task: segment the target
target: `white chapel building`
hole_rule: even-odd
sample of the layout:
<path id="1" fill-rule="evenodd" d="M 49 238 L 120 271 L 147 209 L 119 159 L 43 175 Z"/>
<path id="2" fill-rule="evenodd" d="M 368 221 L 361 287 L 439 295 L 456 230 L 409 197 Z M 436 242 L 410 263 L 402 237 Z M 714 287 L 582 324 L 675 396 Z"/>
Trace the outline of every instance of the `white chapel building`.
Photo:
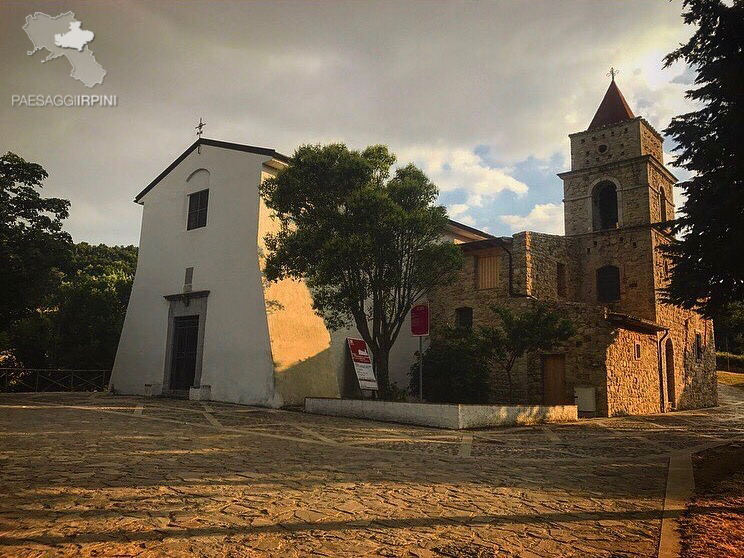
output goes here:
<path id="1" fill-rule="evenodd" d="M 273 407 L 301 404 L 306 396 L 339 397 L 358 393 L 346 347 L 346 337 L 362 338 L 355 330 L 330 331 L 312 309 L 311 293 L 303 282 L 288 280 L 267 284 L 262 274 L 265 235 L 279 227 L 259 196 L 259 183 L 287 166 L 289 158 L 270 149 L 200 138 L 134 198 L 143 208 L 137 269 L 109 387 L 114 394 L 169 395 Z M 405 389 L 419 343 L 405 324 L 390 357 L 390 381 Z M 451 221 L 448 235 L 453 242 L 481 240 L 491 236 Z"/>

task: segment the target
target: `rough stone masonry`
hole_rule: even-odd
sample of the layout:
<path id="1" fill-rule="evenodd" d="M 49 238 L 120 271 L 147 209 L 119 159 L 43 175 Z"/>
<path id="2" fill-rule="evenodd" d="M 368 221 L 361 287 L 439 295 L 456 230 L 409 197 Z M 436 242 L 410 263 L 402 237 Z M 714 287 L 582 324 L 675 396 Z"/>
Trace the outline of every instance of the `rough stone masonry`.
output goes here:
<path id="1" fill-rule="evenodd" d="M 497 319 L 491 308 L 495 304 L 522 311 L 540 301 L 573 321 L 577 334 L 550 355 L 529 355 L 516 363 L 514 373 L 515 402 L 527 404 L 561 404 L 579 402 L 579 411 L 607 416 L 638 414 L 712 406 L 717 402 L 713 324 L 692 311 L 665 304 L 661 297 L 671 265 L 658 248 L 670 240 L 668 221 L 674 217 L 673 186 L 677 179 L 663 165 L 662 137 L 643 118 L 634 116 L 613 79 L 588 129 L 571 135 L 571 170 L 559 175 L 564 183 L 565 237 L 531 232 L 459 244 L 466 260 L 457 282 L 429 294 L 433 323 L 467 327 L 490 324 Z M 507 401 L 507 379 L 493 370 L 491 398 L 495 402 Z M 561 392 L 546 392 L 546 385 L 555 386 L 557 381 Z M 468 316 L 466 323 L 458 323 L 458 316 Z M 589 400 L 576 396 L 589 393 Z"/>

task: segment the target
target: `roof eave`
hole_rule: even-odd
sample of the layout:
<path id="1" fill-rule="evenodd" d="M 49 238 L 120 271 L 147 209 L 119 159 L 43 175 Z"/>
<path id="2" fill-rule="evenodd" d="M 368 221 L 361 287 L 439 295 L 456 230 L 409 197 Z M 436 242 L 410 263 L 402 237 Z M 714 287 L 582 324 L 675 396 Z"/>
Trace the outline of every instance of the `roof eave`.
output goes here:
<path id="1" fill-rule="evenodd" d="M 205 138 L 200 138 L 189 147 L 135 197 L 134 202 L 143 205 L 142 198 L 170 173 L 176 167 L 195 149 L 200 146 L 208 146 L 239 151 L 268 156 L 275 160 L 286 165 L 291 161 L 289 157 L 278 152 L 273 149 L 221 141 Z"/>

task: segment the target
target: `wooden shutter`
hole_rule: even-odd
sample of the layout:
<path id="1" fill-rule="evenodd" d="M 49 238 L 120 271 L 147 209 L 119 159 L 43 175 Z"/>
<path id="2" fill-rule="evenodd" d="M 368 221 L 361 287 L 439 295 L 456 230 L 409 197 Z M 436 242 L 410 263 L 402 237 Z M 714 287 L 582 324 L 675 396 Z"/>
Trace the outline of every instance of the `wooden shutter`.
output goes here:
<path id="1" fill-rule="evenodd" d="M 495 256 L 483 256 L 477 258 L 477 284 L 479 289 L 495 288 L 498 286 L 499 272 L 499 257 L 494 255 Z"/>

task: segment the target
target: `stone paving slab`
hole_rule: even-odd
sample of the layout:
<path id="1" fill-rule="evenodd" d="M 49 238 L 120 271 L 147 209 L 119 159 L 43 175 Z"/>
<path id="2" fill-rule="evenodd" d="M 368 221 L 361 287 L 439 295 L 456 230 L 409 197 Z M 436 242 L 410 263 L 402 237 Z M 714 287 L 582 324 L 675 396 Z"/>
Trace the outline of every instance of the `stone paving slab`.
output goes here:
<path id="1" fill-rule="evenodd" d="M 677 451 L 744 436 L 744 393 L 726 393 L 726 407 L 686 413 L 583 421 L 579 424 L 508 428 L 464 433 L 214 403 L 85 394 L 0 394 L 0 556 L 278 556 L 566 556 L 653 556 L 657 552 L 669 457 Z"/>

